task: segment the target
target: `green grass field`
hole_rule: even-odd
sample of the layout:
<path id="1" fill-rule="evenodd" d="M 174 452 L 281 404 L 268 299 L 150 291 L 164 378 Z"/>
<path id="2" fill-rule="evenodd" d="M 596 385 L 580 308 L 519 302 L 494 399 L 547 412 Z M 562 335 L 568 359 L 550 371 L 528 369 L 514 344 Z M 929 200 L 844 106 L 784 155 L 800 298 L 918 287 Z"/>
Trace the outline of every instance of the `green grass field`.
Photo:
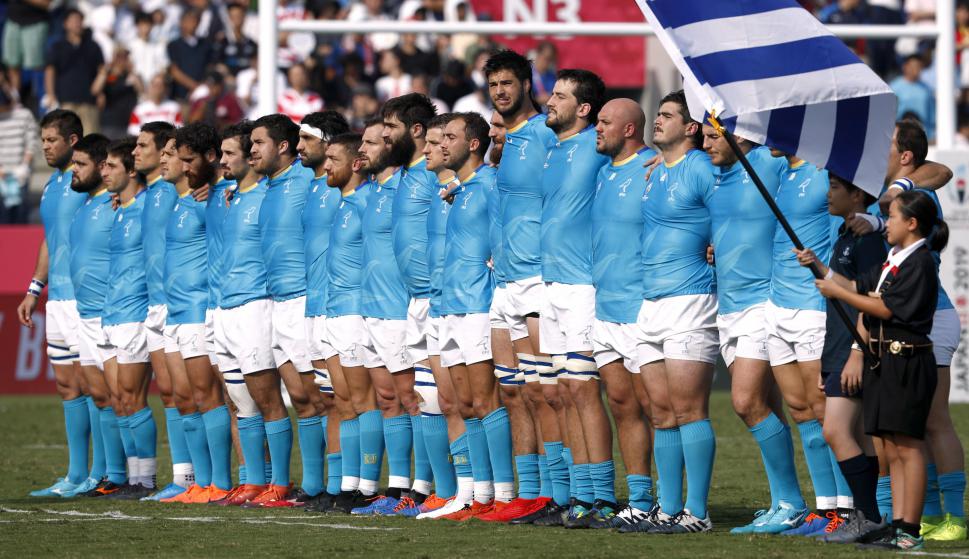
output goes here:
<path id="1" fill-rule="evenodd" d="M 325 517 L 296 510 L 246 510 L 215 507 L 81 499 L 72 500 L 30 499 L 27 491 L 48 485 L 67 468 L 61 408 L 56 397 L 0 397 L 0 539 L 0 557 L 65 557 L 88 556 L 119 557 L 225 557 L 255 556 L 394 557 L 643 557 L 808 557 L 877 556 L 885 554 L 858 551 L 851 547 L 826 545 L 798 538 L 758 536 L 730 536 L 729 528 L 749 521 L 753 512 L 768 500 L 767 487 L 755 442 L 731 410 L 727 393 L 716 392 L 712 402 L 713 420 L 718 439 L 717 458 L 710 504 L 715 530 L 712 534 L 673 536 L 625 535 L 600 531 L 574 531 L 471 523 L 388 518 Z M 945 543 L 928 542 L 924 555 L 942 557 L 969 557 L 969 542 Z M 159 462 L 160 482 L 169 481 L 168 447 L 160 428 Z M 969 433 L 969 404 L 953 407 L 958 432 Z M 616 451 L 618 489 L 624 493 L 624 474 Z M 798 449 L 801 486 L 811 486 Z M 299 480 L 298 451 L 293 451 L 294 479 Z M 157 399 L 152 399 L 159 425 L 164 424 Z"/>

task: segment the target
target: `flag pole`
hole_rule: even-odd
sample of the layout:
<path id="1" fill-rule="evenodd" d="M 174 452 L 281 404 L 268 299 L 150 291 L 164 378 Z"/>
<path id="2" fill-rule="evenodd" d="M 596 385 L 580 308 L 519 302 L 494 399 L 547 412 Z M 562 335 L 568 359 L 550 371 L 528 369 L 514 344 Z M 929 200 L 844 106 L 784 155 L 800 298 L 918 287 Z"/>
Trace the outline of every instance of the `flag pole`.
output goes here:
<path id="1" fill-rule="evenodd" d="M 777 205 L 774 199 L 744 154 L 733 135 L 721 125 L 716 116 L 711 114 L 708 119 L 711 124 L 726 140 L 742 165 L 753 181 L 761 195 L 794 245 L 797 250 L 804 250 L 803 244 L 790 224 Z M 879 362 L 878 358 L 874 355 L 869 346 L 857 330 L 840 301 L 833 299 L 828 299 L 828 304 L 832 305 L 852 336 L 854 340 L 861 348 L 864 354 L 873 365 Z M 812 262 L 809 268 L 817 279 L 823 279 L 824 277 L 817 262 Z"/>

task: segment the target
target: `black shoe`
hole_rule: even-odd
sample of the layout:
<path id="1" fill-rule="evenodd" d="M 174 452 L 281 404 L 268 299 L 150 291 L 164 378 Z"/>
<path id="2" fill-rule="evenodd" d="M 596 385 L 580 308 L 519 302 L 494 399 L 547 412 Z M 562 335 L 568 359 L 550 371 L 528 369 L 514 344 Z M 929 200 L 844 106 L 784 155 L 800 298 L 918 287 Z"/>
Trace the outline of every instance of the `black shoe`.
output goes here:
<path id="1" fill-rule="evenodd" d="M 430 496 L 424 494 L 417 491 L 412 490 L 410 493 L 410 497 L 418 506 L 424 503 L 424 501 Z"/>
<path id="2" fill-rule="evenodd" d="M 370 502 L 377 494 L 369 496 L 365 495 L 358 490 L 351 492 L 341 492 L 340 499 L 337 500 L 334 506 L 337 510 L 331 511 L 346 514 L 351 514 L 352 509 L 365 507 L 372 503 Z"/>
<path id="3" fill-rule="evenodd" d="M 93 489 L 81 495 L 87 497 L 103 497 L 119 491 L 124 485 L 122 484 L 117 484 L 105 478 Z"/>
<path id="4" fill-rule="evenodd" d="M 534 520 L 532 524 L 536 526 L 549 527 L 563 526 L 570 512 L 570 508 L 556 505 L 552 506 L 548 506 L 545 510 L 546 514 L 543 516 Z M 554 500 L 550 503 L 554 504 Z"/>
<path id="5" fill-rule="evenodd" d="M 615 503 L 605 501 L 601 500 L 597 500 L 594 504 L 593 509 L 591 513 L 575 520 L 572 526 L 566 525 L 567 528 L 607 529 L 612 527 L 612 521 L 621 508 Z"/>
<path id="6" fill-rule="evenodd" d="M 320 495 L 325 494 L 325 491 L 321 491 L 318 495 L 310 495 L 300 487 L 295 490 L 288 500 L 292 501 L 298 506 L 303 506 L 309 501 Z"/>
<path id="7" fill-rule="evenodd" d="M 305 512 L 313 512 L 322 513 L 331 507 L 336 496 L 330 494 L 323 490 L 320 494 L 309 498 L 303 502 Z"/>
<path id="8" fill-rule="evenodd" d="M 579 528 L 586 528 L 585 522 L 587 518 L 592 516 L 595 512 L 594 505 L 590 503 L 576 500 L 570 508 L 568 513 L 563 520 L 563 526 L 568 529 Z"/>
<path id="9" fill-rule="evenodd" d="M 877 530 L 877 537 L 872 537 L 874 534 L 870 534 L 860 540 L 857 546 L 858 549 L 879 550 L 894 550 L 898 548 L 897 543 L 897 531 L 893 526 L 889 525 L 887 529 L 883 529 Z M 869 540 L 863 542 L 861 540 Z"/>
<path id="10" fill-rule="evenodd" d="M 155 490 L 147 488 L 140 484 L 132 484 L 126 483 L 118 490 L 105 496 L 109 499 L 126 500 L 138 500 L 151 494 Z"/>
<path id="11" fill-rule="evenodd" d="M 663 512 L 657 502 L 649 511 L 647 511 L 645 517 L 640 516 L 638 519 L 630 518 L 631 521 L 619 526 L 619 533 L 656 533 L 660 527 L 671 521 L 673 517 Z"/>
<path id="12" fill-rule="evenodd" d="M 514 519 L 508 523 L 512 525 L 521 525 L 532 524 L 538 520 L 543 519 L 549 516 L 557 516 L 561 517 L 562 513 L 568 510 L 564 507 L 557 505 L 553 500 L 549 500 L 543 508 L 531 514 Z"/>

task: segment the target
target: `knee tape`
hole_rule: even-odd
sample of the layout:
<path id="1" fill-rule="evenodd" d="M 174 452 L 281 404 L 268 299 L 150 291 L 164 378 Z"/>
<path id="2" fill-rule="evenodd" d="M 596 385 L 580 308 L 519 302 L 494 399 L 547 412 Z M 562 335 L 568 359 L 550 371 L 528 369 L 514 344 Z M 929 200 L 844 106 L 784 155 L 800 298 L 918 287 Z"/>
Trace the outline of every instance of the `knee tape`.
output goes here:
<path id="1" fill-rule="evenodd" d="M 507 367 L 500 365 L 495 365 L 495 375 L 497 378 L 500 385 L 507 386 L 518 386 L 524 384 L 524 373 L 518 369 Z"/>
<path id="2" fill-rule="evenodd" d="M 222 373 L 226 383 L 227 392 L 237 408 L 237 418 L 255 417 L 261 413 L 258 407 L 247 389 L 243 375 L 240 370 L 235 370 Z"/>
<path id="3" fill-rule="evenodd" d="M 523 353 L 518 353 L 517 356 L 519 363 L 519 370 L 521 371 L 524 382 L 538 382 L 539 380 L 536 359 L 534 355 Z"/>
<path id="4" fill-rule="evenodd" d="M 55 365 L 69 365 L 80 359 L 77 347 L 68 347 L 64 342 L 48 342 L 47 347 L 47 354 L 50 362 Z"/>
<path id="5" fill-rule="evenodd" d="M 566 359 L 566 355 L 557 355 L 551 357 L 551 362 L 540 361 L 543 358 L 537 358 L 536 363 L 536 367 L 541 384 L 548 385 L 557 384 L 557 380 L 559 373 L 565 369 Z"/>
<path id="6" fill-rule="evenodd" d="M 442 413 L 438 396 L 438 389 L 432 371 L 427 367 L 420 365 L 414 366 L 415 374 L 415 381 L 414 383 L 415 391 L 421 399 L 419 406 L 422 413 L 433 414 L 438 415 Z"/>
<path id="7" fill-rule="evenodd" d="M 580 380 L 582 381 L 599 378 L 597 366 L 593 357 L 575 353 L 568 353 L 565 368 L 569 378 L 573 380 Z"/>

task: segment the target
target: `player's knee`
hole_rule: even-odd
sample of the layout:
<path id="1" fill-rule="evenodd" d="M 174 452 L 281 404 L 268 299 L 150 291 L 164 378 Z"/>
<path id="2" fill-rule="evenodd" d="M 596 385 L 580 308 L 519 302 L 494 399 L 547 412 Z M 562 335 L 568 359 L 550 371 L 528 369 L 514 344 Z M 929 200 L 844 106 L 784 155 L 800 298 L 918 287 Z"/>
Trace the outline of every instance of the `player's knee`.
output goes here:
<path id="1" fill-rule="evenodd" d="M 754 424 L 759 420 L 767 416 L 769 412 L 766 401 L 757 395 L 748 393 L 732 393 L 732 402 L 734 410 L 738 417 L 748 426 Z"/>
<path id="2" fill-rule="evenodd" d="M 639 401 L 633 395 L 627 394 L 609 394 L 608 398 L 610 409 L 617 422 L 627 420 L 638 420 L 642 418 L 643 412 Z"/>

